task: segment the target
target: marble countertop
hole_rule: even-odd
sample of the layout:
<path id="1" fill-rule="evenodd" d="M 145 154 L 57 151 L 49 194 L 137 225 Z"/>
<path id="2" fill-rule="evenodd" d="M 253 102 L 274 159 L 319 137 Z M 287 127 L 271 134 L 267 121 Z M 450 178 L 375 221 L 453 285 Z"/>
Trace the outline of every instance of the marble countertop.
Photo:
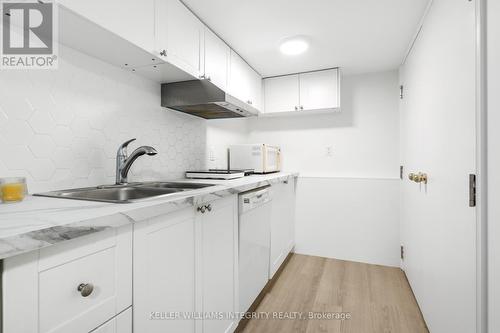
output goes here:
<path id="1" fill-rule="evenodd" d="M 87 201 L 29 196 L 21 203 L 11 204 L 0 204 L 0 259 L 6 258 L 45 247 L 67 240 L 76 238 L 111 228 L 115 228 L 132 223 L 136 223 L 183 208 L 200 204 L 204 202 L 247 191 L 252 189 L 297 177 L 299 173 L 289 173 L 281 172 L 267 175 L 255 175 L 233 180 L 181 180 L 186 182 L 216 184 L 214 186 L 193 190 L 188 193 L 177 193 L 167 197 L 159 198 L 152 198 L 125 204 L 106 203 Z"/>

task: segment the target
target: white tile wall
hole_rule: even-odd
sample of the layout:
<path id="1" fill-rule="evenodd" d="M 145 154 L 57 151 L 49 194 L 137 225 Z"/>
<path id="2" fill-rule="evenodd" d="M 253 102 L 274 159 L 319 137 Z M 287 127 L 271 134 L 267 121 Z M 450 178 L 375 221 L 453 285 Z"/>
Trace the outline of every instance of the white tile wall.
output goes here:
<path id="1" fill-rule="evenodd" d="M 139 145 L 152 145 L 160 153 L 154 157 L 144 156 L 138 159 L 131 171 L 130 180 L 169 179 L 181 177 L 186 169 L 203 168 L 205 159 L 206 121 L 160 107 L 160 85 L 65 47 L 61 47 L 59 69 L 54 71 L 40 70 L 22 71 L 0 70 L 0 177 L 19 175 L 27 176 L 30 193 L 71 187 L 88 186 L 115 182 L 115 155 L 119 144 L 134 137 L 138 140 L 130 145 L 129 152 Z"/>

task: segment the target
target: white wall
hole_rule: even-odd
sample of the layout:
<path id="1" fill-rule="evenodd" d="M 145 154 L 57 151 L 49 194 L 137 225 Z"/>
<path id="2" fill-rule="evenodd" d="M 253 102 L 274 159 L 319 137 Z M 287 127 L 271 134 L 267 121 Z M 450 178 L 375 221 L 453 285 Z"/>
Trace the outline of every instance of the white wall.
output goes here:
<path id="1" fill-rule="evenodd" d="M 488 60 L 488 106 L 488 194 L 488 272 L 489 289 L 488 293 L 489 307 L 488 311 L 489 325 L 489 332 L 492 333 L 500 332 L 500 299 L 500 262 L 499 258 L 500 250 L 500 172 L 500 97 L 499 93 L 500 89 L 500 36 L 498 33 L 500 30 L 500 2 L 497 0 L 487 0 L 487 7 L 488 37 L 487 44 L 488 50 L 487 54 Z"/>
<path id="2" fill-rule="evenodd" d="M 19 175 L 27 176 L 30 192 L 34 192 L 81 186 L 87 186 L 114 182 L 115 172 L 115 155 L 119 144 L 133 137 L 137 137 L 137 142 L 130 145 L 130 151 L 139 145 L 153 145 L 160 153 L 153 157 L 140 157 L 132 169 L 131 180 L 181 177 L 186 169 L 201 168 L 204 164 L 206 121 L 160 107 L 160 85 L 65 47 L 60 47 L 59 69 L 53 71 L 41 70 L 3 70 L 0 74 L 0 177 Z"/>
<path id="3" fill-rule="evenodd" d="M 261 142 L 281 145 L 283 153 L 283 170 L 298 171 L 302 174 L 297 187 L 296 252 L 327 257 L 395 266 L 399 266 L 399 222 L 398 218 L 399 202 L 399 150 L 398 75 L 395 71 L 344 77 L 342 84 L 342 113 L 319 116 L 224 120 L 207 123 L 207 145 L 223 149 L 229 131 L 231 136 L 244 143 Z M 219 164 L 225 166 L 225 151 L 216 153 L 223 161 Z M 331 147 L 333 156 L 326 156 L 327 147 Z"/>

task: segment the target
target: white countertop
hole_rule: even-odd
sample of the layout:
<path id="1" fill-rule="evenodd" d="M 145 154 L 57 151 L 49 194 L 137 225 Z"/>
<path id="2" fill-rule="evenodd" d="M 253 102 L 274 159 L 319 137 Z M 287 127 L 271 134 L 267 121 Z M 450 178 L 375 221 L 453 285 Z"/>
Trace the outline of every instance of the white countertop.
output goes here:
<path id="1" fill-rule="evenodd" d="M 76 200 L 29 196 L 23 202 L 10 204 L 0 204 L 0 259 L 51 245 L 66 240 L 75 238 L 104 229 L 118 227 L 128 223 L 137 222 L 183 208 L 221 197 L 241 192 L 293 177 L 297 177 L 299 173 L 289 173 L 282 172 L 266 175 L 254 175 L 232 180 L 181 180 L 185 182 L 217 184 L 214 186 L 190 191 L 187 195 L 181 192 L 164 197 L 151 198 L 131 203 L 106 203 Z"/>

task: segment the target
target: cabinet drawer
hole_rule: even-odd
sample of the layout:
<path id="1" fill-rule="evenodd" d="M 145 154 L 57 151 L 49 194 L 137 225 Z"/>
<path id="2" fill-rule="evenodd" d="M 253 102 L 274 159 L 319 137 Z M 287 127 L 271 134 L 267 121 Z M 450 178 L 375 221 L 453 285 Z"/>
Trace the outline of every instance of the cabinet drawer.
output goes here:
<path id="1" fill-rule="evenodd" d="M 56 332 L 58 327 L 64 327 L 76 320 L 85 317 L 87 321 L 98 323 L 106 320 L 115 314 L 116 274 L 116 247 L 110 247 L 94 253 L 46 270 L 39 273 L 39 304 L 40 332 Z M 78 291 L 78 286 L 88 284 L 82 291 Z M 85 293 L 91 291 L 90 295 L 84 297 Z"/>
<path id="2" fill-rule="evenodd" d="M 31 333 L 88 332 L 102 324 L 131 305 L 132 301 L 132 242 L 131 225 L 111 230 L 80 238 L 27 254 L 5 260 L 3 276 L 3 332 L 22 332 Z"/>

